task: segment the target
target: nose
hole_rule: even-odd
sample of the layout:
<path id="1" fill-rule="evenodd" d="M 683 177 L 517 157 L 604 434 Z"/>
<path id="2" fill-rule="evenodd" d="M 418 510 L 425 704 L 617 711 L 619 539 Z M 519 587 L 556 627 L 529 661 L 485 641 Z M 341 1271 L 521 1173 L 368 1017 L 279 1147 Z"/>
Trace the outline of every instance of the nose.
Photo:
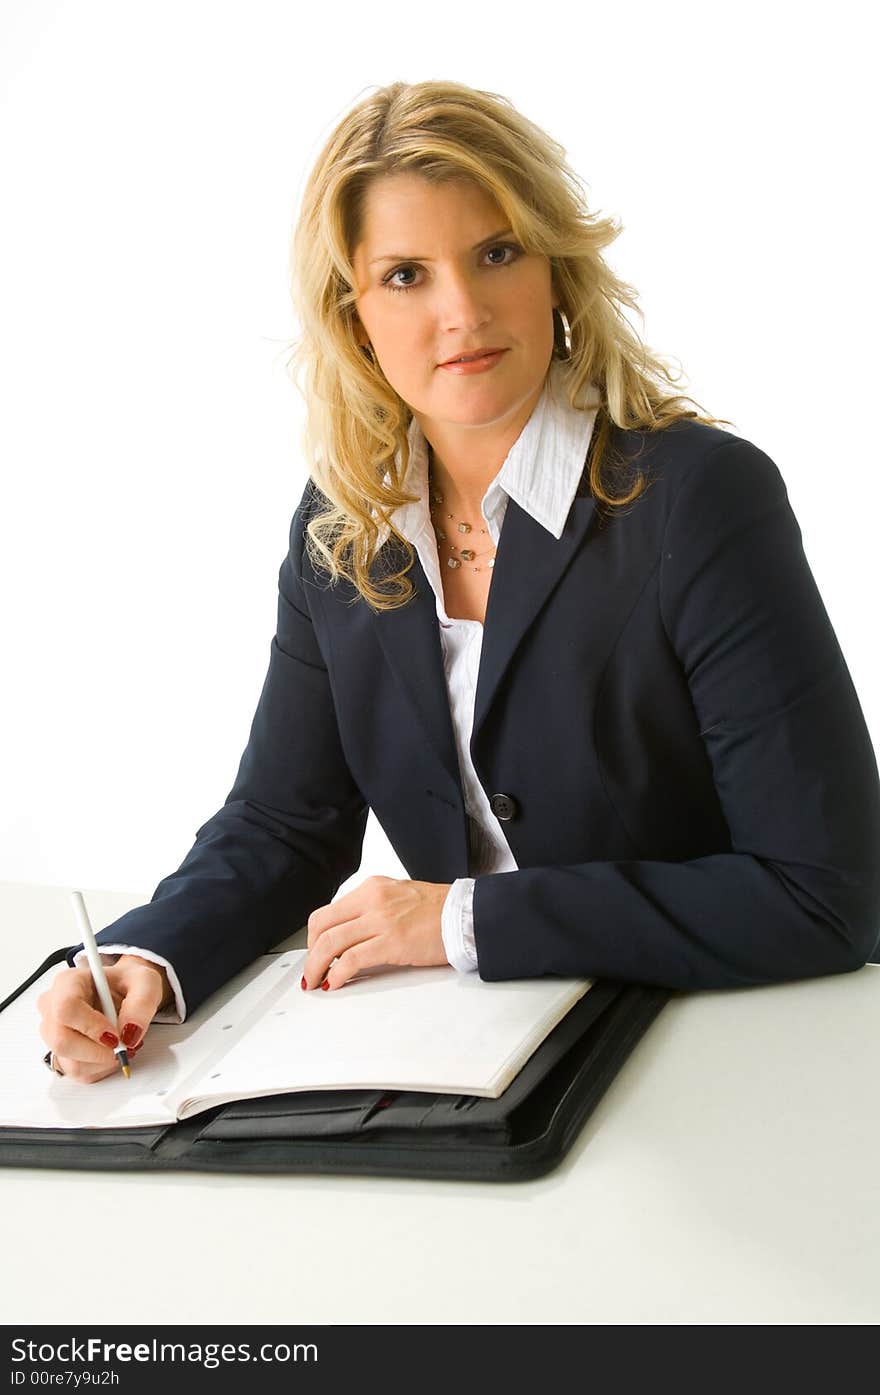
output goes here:
<path id="1" fill-rule="evenodd" d="M 438 312 L 441 330 L 451 334 L 473 333 L 489 323 L 493 316 L 485 284 L 480 282 L 477 277 L 463 270 L 449 269 L 440 279 L 438 286 Z"/>

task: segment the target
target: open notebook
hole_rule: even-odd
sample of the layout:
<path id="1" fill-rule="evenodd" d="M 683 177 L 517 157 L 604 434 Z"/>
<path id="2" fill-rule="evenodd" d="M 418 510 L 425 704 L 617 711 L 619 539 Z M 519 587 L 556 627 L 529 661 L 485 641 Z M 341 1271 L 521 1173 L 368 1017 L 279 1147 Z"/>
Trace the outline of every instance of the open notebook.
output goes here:
<path id="1" fill-rule="evenodd" d="M 214 994 L 183 1025 L 152 1024 L 128 1081 L 119 1073 L 89 1086 L 51 1074 L 43 1064 L 36 1000 L 62 967 L 55 964 L 0 1014 L 0 1127 L 51 1128 L 121 1128 L 168 1123 L 230 1101 L 297 1091 L 362 1088 L 468 1094 L 497 1099 L 543 1040 L 591 986 L 592 980 L 549 978 L 488 983 L 447 966 L 384 969 L 364 974 L 333 993 L 300 990 L 301 969 L 307 950 L 263 956 Z"/>

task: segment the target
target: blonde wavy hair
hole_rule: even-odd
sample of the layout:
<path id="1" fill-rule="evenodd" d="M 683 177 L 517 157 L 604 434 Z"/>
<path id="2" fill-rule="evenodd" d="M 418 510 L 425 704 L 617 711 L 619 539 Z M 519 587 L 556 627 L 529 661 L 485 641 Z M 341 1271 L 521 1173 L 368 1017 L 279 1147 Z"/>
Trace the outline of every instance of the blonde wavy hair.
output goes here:
<path id="1" fill-rule="evenodd" d="M 611 480 L 618 465 L 610 441 L 611 426 L 655 432 L 686 416 L 714 425 L 731 423 L 686 407 L 694 399 L 666 390 L 679 380 L 662 359 L 649 352 L 622 312 L 625 305 L 641 316 L 635 291 L 613 273 L 601 255 L 623 229 L 611 219 L 589 213 L 582 184 L 567 164 L 564 148 L 497 94 L 446 81 L 396 82 L 375 91 L 346 114 L 324 145 L 306 183 L 291 246 L 291 293 L 302 331 L 288 362 L 307 409 L 304 445 L 310 476 L 329 506 L 308 522 L 306 545 L 313 565 L 330 573 L 331 584 L 345 578 L 376 612 L 405 605 L 415 590 L 408 576 L 415 550 L 390 521 L 394 510 L 416 498 L 402 489 L 409 462 L 408 430 L 413 414 L 357 340 L 357 292 L 352 257 L 360 239 L 366 191 L 374 180 L 406 170 L 435 183 L 467 177 L 497 201 L 523 250 L 548 257 L 554 286 L 571 325 L 571 356 L 565 362 L 564 386 L 571 406 L 577 409 L 598 388 L 599 404 L 589 454 L 589 487 L 599 506 L 611 511 L 634 502 L 646 484 L 641 474 L 624 494 L 613 494 Z M 403 552 L 381 578 L 370 573 L 381 534 L 391 532 Z"/>

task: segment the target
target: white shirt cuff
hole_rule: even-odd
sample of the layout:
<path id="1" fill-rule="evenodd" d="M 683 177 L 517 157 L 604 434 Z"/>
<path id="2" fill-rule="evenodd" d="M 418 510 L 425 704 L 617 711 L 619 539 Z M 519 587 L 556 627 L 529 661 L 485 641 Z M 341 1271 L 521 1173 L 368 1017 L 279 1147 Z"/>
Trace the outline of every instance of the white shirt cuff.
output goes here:
<path id="1" fill-rule="evenodd" d="M 100 945 L 99 949 L 102 955 L 110 957 L 112 964 L 116 963 L 120 954 L 132 954 L 165 968 L 169 984 L 173 990 L 176 1006 L 176 1013 L 168 1009 L 164 1012 L 157 1012 L 152 1020 L 161 1023 L 178 1024 L 184 1022 L 186 1017 L 186 1006 L 180 983 L 175 971 L 166 959 L 151 951 L 128 945 Z M 83 948 L 74 957 L 74 968 L 88 964 L 87 952 Z"/>
<path id="2" fill-rule="evenodd" d="M 460 972 L 474 972 L 478 967 L 473 925 L 473 908 L 474 878 L 459 878 L 452 883 L 443 905 L 441 917 L 441 931 L 444 947 L 449 963 Z"/>

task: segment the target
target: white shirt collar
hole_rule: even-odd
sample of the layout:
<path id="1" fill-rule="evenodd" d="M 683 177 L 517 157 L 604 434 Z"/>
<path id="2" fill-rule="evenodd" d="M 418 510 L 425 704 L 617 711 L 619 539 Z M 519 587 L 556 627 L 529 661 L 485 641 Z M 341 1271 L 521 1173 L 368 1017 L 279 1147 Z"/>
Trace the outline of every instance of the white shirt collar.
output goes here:
<path id="1" fill-rule="evenodd" d="M 561 538 L 582 474 L 601 394 L 592 383 L 584 408 L 570 408 L 562 382 L 563 365 L 554 359 L 550 366 L 542 395 L 485 494 L 480 507 L 496 543 L 508 499 L 512 499 L 557 539 Z M 414 416 L 407 431 L 410 453 L 405 489 L 419 495 L 417 502 L 400 506 L 392 515 L 395 526 L 411 544 L 431 525 L 427 499 L 428 443 Z M 388 528 L 382 528 L 378 547 L 388 538 Z"/>

